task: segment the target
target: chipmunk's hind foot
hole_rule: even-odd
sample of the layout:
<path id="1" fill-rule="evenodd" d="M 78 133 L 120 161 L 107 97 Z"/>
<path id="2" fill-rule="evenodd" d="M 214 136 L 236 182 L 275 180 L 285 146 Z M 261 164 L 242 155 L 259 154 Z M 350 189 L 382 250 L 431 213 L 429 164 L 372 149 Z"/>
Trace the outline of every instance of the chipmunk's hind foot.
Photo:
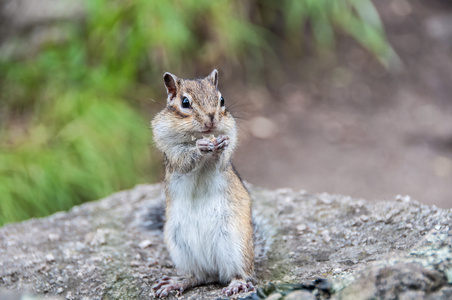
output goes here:
<path id="1" fill-rule="evenodd" d="M 255 288 L 251 282 L 247 282 L 240 280 L 234 280 L 225 288 L 222 291 L 224 295 L 229 297 L 230 296 L 235 295 L 242 292 L 246 293 L 247 292 L 253 291 L 256 289 Z"/>
<path id="2" fill-rule="evenodd" d="M 163 298 L 168 296 L 170 291 L 175 290 L 179 296 L 188 288 L 194 285 L 196 280 L 193 278 L 186 278 L 184 279 L 166 276 L 161 279 L 157 281 L 155 285 L 151 289 L 155 297 L 159 298 Z"/>

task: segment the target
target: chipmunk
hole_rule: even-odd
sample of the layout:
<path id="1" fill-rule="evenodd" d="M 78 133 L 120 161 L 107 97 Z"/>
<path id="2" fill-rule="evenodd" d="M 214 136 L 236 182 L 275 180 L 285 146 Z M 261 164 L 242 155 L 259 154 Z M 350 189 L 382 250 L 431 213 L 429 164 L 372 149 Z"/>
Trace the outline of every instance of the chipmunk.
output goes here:
<path id="1" fill-rule="evenodd" d="M 217 282 L 229 285 L 222 290 L 226 296 L 254 290 L 254 254 L 251 197 L 231 163 L 231 157 L 237 144 L 237 127 L 233 116 L 225 107 L 225 101 L 218 88 L 218 70 L 213 70 L 206 78 L 192 80 L 182 79 L 170 73 L 164 73 L 164 81 L 168 95 L 166 108 L 156 115 L 152 122 L 155 145 L 164 155 L 166 207 L 166 222 L 164 228 L 164 239 L 175 267 L 187 274 L 187 278 L 164 277 L 151 288 L 155 297 L 167 297 L 171 289 L 181 293 L 186 289 L 200 285 Z"/>

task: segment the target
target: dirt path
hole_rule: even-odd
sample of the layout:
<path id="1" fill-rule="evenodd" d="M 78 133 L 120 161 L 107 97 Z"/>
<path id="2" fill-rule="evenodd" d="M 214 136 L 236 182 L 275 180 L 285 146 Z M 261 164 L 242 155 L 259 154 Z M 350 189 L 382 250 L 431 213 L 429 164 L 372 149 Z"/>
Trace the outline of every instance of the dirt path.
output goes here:
<path id="1" fill-rule="evenodd" d="M 407 194 L 418 201 L 443 207 L 452 207 L 452 5 L 445 1 L 426 1 L 380 0 L 376 4 L 382 16 L 390 41 L 403 62 L 404 69 L 396 73 L 389 74 L 365 52 L 351 43 L 342 42 L 338 45 L 339 55 L 337 62 L 306 62 L 296 67 L 309 69 L 309 75 L 281 87 L 276 102 L 266 91 L 241 89 L 226 91 L 232 99 L 246 98 L 245 119 L 239 123 L 242 130 L 241 145 L 235 157 L 235 164 L 244 179 L 258 185 L 273 188 L 286 186 L 311 192 L 323 192 L 346 194 L 371 200 L 392 199 L 399 194 Z"/>

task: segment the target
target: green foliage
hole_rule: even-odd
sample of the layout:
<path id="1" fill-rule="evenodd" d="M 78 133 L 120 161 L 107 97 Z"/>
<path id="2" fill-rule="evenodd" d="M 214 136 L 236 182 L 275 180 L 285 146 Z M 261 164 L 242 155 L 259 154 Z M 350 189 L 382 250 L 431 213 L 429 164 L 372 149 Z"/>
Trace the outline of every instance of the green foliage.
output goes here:
<path id="1" fill-rule="evenodd" d="M 358 42 L 365 48 L 372 53 L 388 68 L 392 62 L 398 62 L 398 57 L 386 40 L 382 24 L 377 11 L 370 0 L 341 0 L 337 1 L 325 0 L 288 0 L 278 1 L 266 0 L 262 1 L 264 5 L 260 14 L 271 20 L 272 24 L 279 22 L 283 23 L 282 29 L 279 30 L 279 34 L 283 39 L 282 43 L 289 52 L 300 52 L 304 40 L 312 38 L 319 49 L 330 49 L 334 46 L 336 33 L 340 32 L 350 36 Z"/>
<path id="2" fill-rule="evenodd" d="M 143 114 L 145 104 L 143 99 L 155 96 L 158 91 L 162 92 L 161 75 L 165 69 L 183 75 L 205 73 L 215 66 L 242 68 L 250 75 L 259 77 L 266 65 L 286 59 L 285 55 L 300 53 L 304 42 L 312 37 L 319 49 L 334 47 L 335 34 L 339 31 L 351 36 L 386 64 L 396 56 L 384 38 L 381 22 L 370 0 L 285 0 L 219 1 L 197 0 L 174 1 L 134 0 L 87 0 L 87 17 L 82 24 L 60 24 L 65 38 L 44 44 L 38 52 L 23 59 L 0 59 L 0 68 L 3 77 L 0 88 L 0 141 L 0 224 L 41 216 L 130 187 L 137 183 L 155 180 L 159 164 L 150 155 L 151 134 L 147 124 L 152 116 Z"/>
<path id="3" fill-rule="evenodd" d="M 58 100 L 43 105 L 42 113 L 22 138 L 16 138 L 13 145 L 3 148 L 0 154 L 0 179 L 1 207 L 0 222 L 19 220 L 34 216 L 43 216 L 54 211 L 67 209 L 84 201 L 98 198 L 118 190 L 132 186 L 150 176 L 146 176 L 146 172 L 151 172 L 148 150 L 149 133 L 144 122 L 136 121 L 137 113 L 118 98 L 101 99 L 96 95 L 89 92 L 70 92 L 49 96 Z"/>

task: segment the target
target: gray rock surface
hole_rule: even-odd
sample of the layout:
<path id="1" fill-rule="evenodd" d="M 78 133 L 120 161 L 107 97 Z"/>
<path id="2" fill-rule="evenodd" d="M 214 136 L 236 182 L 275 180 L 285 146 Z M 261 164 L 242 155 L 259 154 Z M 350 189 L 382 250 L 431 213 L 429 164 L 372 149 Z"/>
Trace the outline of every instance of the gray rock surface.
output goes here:
<path id="1" fill-rule="evenodd" d="M 452 211 L 424 205 L 405 197 L 393 201 L 372 203 L 344 196 L 324 194 L 310 194 L 284 189 L 271 191 L 250 187 L 254 202 L 254 208 L 260 222 L 273 230 L 267 230 L 268 239 L 273 240 L 272 246 L 265 259 L 257 264 L 258 287 L 270 283 L 301 283 L 320 277 L 330 280 L 332 297 L 336 299 L 393 299 L 450 298 L 452 287 L 452 234 L 451 230 Z M 75 207 L 68 212 L 61 212 L 48 217 L 7 225 L 0 229 L 0 290 L 28 291 L 40 295 L 58 296 L 64 299 L 150 299 L 152 283 L 163 275 L 177 275 L 163 243 L 161 231 L 151 224 L 157 216 L 156 211 L 163 201 L 162 184 L 138 186 L 131 190 L 120 192 L 101 200 Z M 221 285 L 208 285 L 187 291 L 180 299 L 215 299 L 221 296 Z M 299 290 L 285 295 L 285 299 L 313 299 L 306 290 Z M 314 291 L 310 294 L 317 298 L 327 297 Z M 283 299 L 274 293 L 271 298 Z"/>

